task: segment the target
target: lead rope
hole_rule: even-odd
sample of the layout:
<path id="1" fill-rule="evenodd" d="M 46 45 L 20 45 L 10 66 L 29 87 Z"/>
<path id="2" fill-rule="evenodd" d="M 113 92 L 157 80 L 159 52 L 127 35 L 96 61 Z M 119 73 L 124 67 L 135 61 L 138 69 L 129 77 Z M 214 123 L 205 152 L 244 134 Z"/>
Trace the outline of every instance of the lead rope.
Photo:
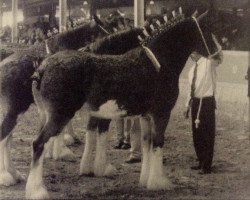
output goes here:
<path id="1" fill-rule="evenodd" d="M 192 18 L 195 22 L 202 38 L 204 44 L 206 48 L 209 55 L 210 57 L 211 55 L 211 54 L 205 39 L 203 33 L 197 20 L 194 16 Z M 202 104 L 203 98 L 203 94 L 200 99 L 199 106 L 196 119 L 195 122 L 195 127 L 198 128 L 200 123 L 200 118 L 199 120 Z M 205 79 L 207 74 L 206 72 L 204 79 Z M 207 66 L 207 62 L 206 60 L 206 64 Z M 204 92 L 203 90 L 202 94 Z M 203 89 L 204 91 L 204 86 Z"/>

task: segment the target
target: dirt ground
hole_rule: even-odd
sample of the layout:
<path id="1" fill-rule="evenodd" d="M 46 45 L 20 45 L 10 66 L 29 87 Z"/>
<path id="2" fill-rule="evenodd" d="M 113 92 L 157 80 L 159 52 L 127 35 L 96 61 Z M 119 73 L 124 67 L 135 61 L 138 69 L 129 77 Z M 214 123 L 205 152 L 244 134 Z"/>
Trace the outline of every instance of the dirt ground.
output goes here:
<path id="1" fill-rule="evenodd" d="M 171 119 L 165 135 L 164 160 L 164 169 L 171 182 L 175 185 L 173 189 L 169 191 L 148 191 L 144 188 L 138 186 L 140 170 L 141 164 L 125 164 L 124 161 L 127 157 L 129 152 L 125 150 L 115 150 L 111 147 L 115 144 L 115 135 L 114 124 L 111 124 L 108 157 L 111 162 L 116 168 L 117 172 L 113 177 L 107 178 L 86 177 L 78 175 L 80 159 L 85 144 L 70 147 L 77 156 L 76 160 L 72 162 L 46 160 L 44 166 L 44 180 L 52 198 L 59 199 L 147 199 L 246 199 L 250 199 L 250 152 L 248 135 L 249 133 L 245 131 L 246 127 L 242 127 L 241 122 L 230 119 L 229 116 L 220 114 L 220 108 L 218 108 L 217 123 L 217 130 L 214 161 L 213 173 L 208 175 L 200 175 L 198 172 L 190 170 L 190 167 L 196 163 L 192 142 L 192 137 L 190 129 L 190 120 L 184 120 L 182 115 L 184 102 L 184 98 L 180 97 L 175 108 L 172 113 Z M 12 147 L 12 155 L 16 168 L 24 175 L 28 175 L 31 158 L 31 143 L 37 133 L 38 127 L 38 115 L 34 104 L 27 113 L 20 117 L 19 122 L 14 131 L 14 137 Z M 23 199 L 25 191 L 25 181 L 14 186 L 8 187 L 0 186 L 0 199 Z M 79 114 L 76 114 L 73 124 L 75 132 L 79 135 L 84 143 L 84 129 L 85 125 L 80 118 Z"/>

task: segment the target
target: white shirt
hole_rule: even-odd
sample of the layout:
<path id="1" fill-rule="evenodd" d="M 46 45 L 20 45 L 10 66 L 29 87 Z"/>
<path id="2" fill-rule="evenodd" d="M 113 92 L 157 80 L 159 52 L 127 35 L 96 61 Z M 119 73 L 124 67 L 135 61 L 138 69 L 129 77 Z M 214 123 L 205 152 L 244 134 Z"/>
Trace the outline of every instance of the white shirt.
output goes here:
<path id="1" fill-rule="evenodd" d="M 216 68 L 219 64 L 217 61 L 203 57 L 201 57 L 197 62 L 197 74 L 196 78 L 195 85 L 194 97 L 198 98 L 209 97 L 215 95 L 216 89 L 216 81 L 217 79 Z M 196 63 L 194 62 L 189 72 L 188 81 L 189 79 L 188 101 L 187 99 L 186 105 L 187 107 L 191 97 L 191 86 L 192 82 Z"/>

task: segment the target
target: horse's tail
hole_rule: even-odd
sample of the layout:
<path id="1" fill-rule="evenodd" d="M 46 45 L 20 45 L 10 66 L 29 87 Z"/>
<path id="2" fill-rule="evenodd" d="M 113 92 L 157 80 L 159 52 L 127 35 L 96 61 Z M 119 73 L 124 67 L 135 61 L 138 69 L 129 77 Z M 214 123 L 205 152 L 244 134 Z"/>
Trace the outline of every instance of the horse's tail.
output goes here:
<path id="1" fill-rule="evenodd" d="M 40 90 L 41 80 L 42 79 L 38 71 L 35 71 L 33 75 L 31 77 L 32 81 L 32 85 L 36 87 L 37 90 Z"/>

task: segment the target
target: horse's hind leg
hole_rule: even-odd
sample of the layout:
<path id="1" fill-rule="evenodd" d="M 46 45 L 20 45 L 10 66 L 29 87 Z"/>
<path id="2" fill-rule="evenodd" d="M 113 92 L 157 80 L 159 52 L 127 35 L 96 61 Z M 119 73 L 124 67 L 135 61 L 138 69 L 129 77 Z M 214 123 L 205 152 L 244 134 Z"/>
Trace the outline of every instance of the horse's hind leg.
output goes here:
<path id="1" fill-rule="evenodd" d="M 68 148 L 66 146 L 63 140 L 63 136 L 59 135 L 52 138 L 51 137 L 46 146 L 45 158 L 54 158 L 52 159 L 57 160 L 61 159 L 63 160 L 65 159 L 67 160 L 71 160 L 75 159 L 75 156 L 72 151 Z M 37 83 L 33 81 L 33 85 L 32 90 L 34 95 L 34 99 L 36 103 L 38 111 L 40 117 L 41 129 L 41 131 L 46 123 L 47 118 L 48 119 L 46 115 L 48 114 L 46 110 L 47 110 L 46 104 L 41 96 L 39 91 L 35 88 L 37 88 Z"/>
<path id="2" fill-rule="evenodd" d="M 55 113 L 48 113 L 46 116 L 46 122 L 42 129 L 41 129 L 38 137 L 33 143 L 33 155 L 30 172 L 28 178 L 26 186 L 26 198 L 31 199 L 44 199 L 49 197 L 47 190 L 43 182 L 43 177 L 42 179 L 43 171 L 44 147 L 45 143 L 52 137 L 55 136 L 60 133 L 60 132 L 70 119 L 71 118 L 65 115 L 59 115 Z"/>
<path id="3" fill-rule="evenodd" d="M 10 145 L 10 134 L 14 127 L 15 127 L 18 114 L 15 110 L 11 109 L 6 112 L 5 112 L 2 123 L 0 127 L 0 185 L 10 186 L 23 179 L 23 178 L 18 171 L 16 171 L 12 163 L 10 156 L 10 149 L 9 151 Z"/>
<path id="4" fill-rule="evenodd" d="M 98 130 L 96 148 L 96 156 L 94 162 L 94 172 L 95 176 L 110 176 L 114 174 L 115 170 L 115 169 L 112 165 L 107 162 L 107 144 L 109 125 L 111 120 L 107 120 L 101 119 L 98 124 Z"/>
<path id="5" fill-rule="evenodd" d="M 88 121 L 87 127 L 87 131 L 85 137 L 85 145 L 84 150 L 80 164 L 80 175 L 89 175 L 93 173 L 94 172 L 93 170 L 92 153 L 95 146 L 96 138 L 96 133 L 98 125 L 98 119 L 93 117 L 90 117 Z"/>

